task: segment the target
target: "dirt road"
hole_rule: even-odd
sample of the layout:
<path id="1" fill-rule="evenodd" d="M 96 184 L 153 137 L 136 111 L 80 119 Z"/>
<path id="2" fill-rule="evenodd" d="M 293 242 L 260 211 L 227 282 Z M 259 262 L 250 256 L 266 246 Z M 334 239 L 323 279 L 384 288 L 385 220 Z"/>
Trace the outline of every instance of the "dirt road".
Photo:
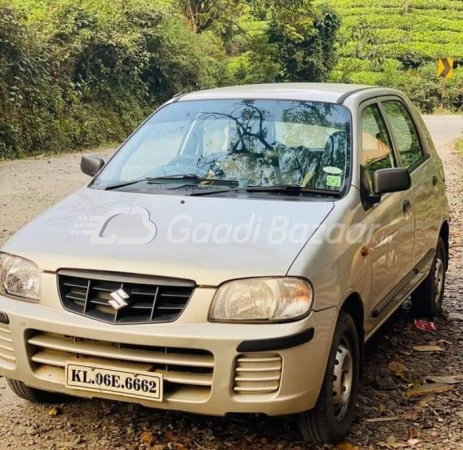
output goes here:
<path id="1" fill-rule="evenodd" d="M 179 413 L 162 412 L 124 403 L 76 400 L 52 410 L 47 406 L 33 405 L 13 397 L 2 378 L 0 384 L 0 449 L 138 449 L 151 445 L 155 450 L 182 449 L 254 449 L 277 450 L 314 448 L 302 443 L 289 419 L 254 417 L 211 418 Z M 463 448 L 463 384 L 455 385 L 451 391 L 440 394 L 407 399 L 403 393 L 414 383 L 418 385 L 427 375 L 451 375 L 463 373 L 463 322 L 450 320 L 444 315 L 436 321 L 437 332 L 423 332 L 414 328 L 411 315 L 405 304 L 367 347 L 366 364 L 357 416 L 349 441 L 359 449 L 393 448 L 452 449 Z M 87 178 L 78 171 L 79 154 L 58 157 L 0 163 L 0 245 L 17 229 L 57 200 L 84 183 Z M 454 152 L 449 144 L 462 134 L 463 118 L 427 117 L 427 121 L 438 145 L 445 164 L 449 195 L 452 208 L 452 239 L 451 260 L 445 302 L 446 312 L 463 312 L 463 218 L 461 208 L 463 200 L 463 157 Z M 422 354 L 413 351 L 411 347 L 431 343 L 440 345 L 445 351 L 440 353 Z M 387 383 L 392 390 L 377 389 Z M 111 151 L 101 151 L 100 155 L 107 157 Z"/>

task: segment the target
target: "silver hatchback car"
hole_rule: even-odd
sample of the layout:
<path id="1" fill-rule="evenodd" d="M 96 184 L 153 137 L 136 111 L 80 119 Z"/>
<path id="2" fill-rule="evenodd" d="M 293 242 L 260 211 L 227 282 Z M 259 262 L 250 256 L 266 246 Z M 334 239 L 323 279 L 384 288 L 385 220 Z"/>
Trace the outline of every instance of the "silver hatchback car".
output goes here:
<path id="1" fill-rule="evenodd" d="M 421 117 L 402 92 L 388 89 L 336 84 L 279 84 L 232 87 L 179 95 L 165 104 L 144 122 L 106 164 L 97 157 L 84 156 L 81 167 L 93 180 L 30 223 L 7 242 L 0 253 L 0 371 L 16 394 L 30 401 L 51 402 L 60 394 L 131 401 L 150 407 L 213 415 L 232 413 L 295 414 L 305 440 L 335 444 L 348 433 L 355 410 L 364 344 L 410 294 L 416 314 L 432 317 L 441 311 L 448 257 L 449 219 L 442 165 Z"/>

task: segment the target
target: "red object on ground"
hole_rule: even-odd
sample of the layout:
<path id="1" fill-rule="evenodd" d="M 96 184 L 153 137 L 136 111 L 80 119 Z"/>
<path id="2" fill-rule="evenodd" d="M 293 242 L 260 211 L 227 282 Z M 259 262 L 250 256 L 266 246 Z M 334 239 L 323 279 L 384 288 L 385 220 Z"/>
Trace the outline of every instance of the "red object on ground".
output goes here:
<path id="1" fill-rule="evenodd" d="M 415 319 L 414 322 L 415 327 L 420 330 L 425 331 L 436 331 L 437 329 L 435 323 L 433 322 L 423 320 Z"/>

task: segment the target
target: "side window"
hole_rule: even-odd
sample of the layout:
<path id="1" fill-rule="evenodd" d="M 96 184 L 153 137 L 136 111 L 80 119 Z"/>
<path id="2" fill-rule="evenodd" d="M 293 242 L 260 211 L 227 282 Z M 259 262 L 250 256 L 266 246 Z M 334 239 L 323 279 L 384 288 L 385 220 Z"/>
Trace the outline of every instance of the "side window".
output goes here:
<path id="1" fill-rule="evenodd" d="M 399 152 L 402 165 L 407 168 L 411 166 L 423 157 L 424 153 L 421 144 L 418 133 L 412 118 L 404 104 L 398 101 L 385 101 L 383 104 L 386 114 L 390 122 L 393 134 L 396 141 Z"/>
<path id="2" fill-rule="evenodd" d="M 378 105 L 374 104 L 367 107 L 362 111 L 361 120 L 362 142 L 360 153 L 360 163 L 361 163 L 365 187 L 371 194 L 372 191 L 372 175 L 377 169 L 391 168 L 395 166 L 395 161 L 390 138 L 383 118 Z"/>

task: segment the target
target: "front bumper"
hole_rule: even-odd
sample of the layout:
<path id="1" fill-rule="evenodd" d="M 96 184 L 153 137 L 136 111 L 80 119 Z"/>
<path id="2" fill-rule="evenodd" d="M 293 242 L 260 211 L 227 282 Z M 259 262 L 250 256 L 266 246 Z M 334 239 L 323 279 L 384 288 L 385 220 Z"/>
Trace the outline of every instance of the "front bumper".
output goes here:
<path id="1" fill-rule="evenodd" d="M 0 325 L 0 374 L 9 378 L 22 381 L 28 386 L 47 391 L 58 392 L 81 397 L 97 397 L 118 400 L 128 399 L 120 396 L 67 388 L 64 381 L 64 365 L 66 361 L 78 359 L 96 364 L 113 365 L 119 368 L 151 370 L 164 374 L 165 387 L 164 401 L 158 402 L 133 398 L 128 400 L 150 407 L 212 415 L 224 415 L 228 413 L 261 413 L 269 415 L 291 414 L 311 409 L 316 403 L 324 375 L 337 317 L 336 308 L 313 312 L 304 320 L 292 323 L 265 325 L 224 324 L 207 322 L 207 313 L 214 293 L 214 289 L 198 288 L 182 318 L 173 323 L 140 325 L 116 325 L 103 323 L 67 312 L 57 305 L 27 303 L 0 296 L 0 311 L 8 315 L 9 325 Z M 188 310 L 195 310 L 194 319 L 188 315 Z"/>

